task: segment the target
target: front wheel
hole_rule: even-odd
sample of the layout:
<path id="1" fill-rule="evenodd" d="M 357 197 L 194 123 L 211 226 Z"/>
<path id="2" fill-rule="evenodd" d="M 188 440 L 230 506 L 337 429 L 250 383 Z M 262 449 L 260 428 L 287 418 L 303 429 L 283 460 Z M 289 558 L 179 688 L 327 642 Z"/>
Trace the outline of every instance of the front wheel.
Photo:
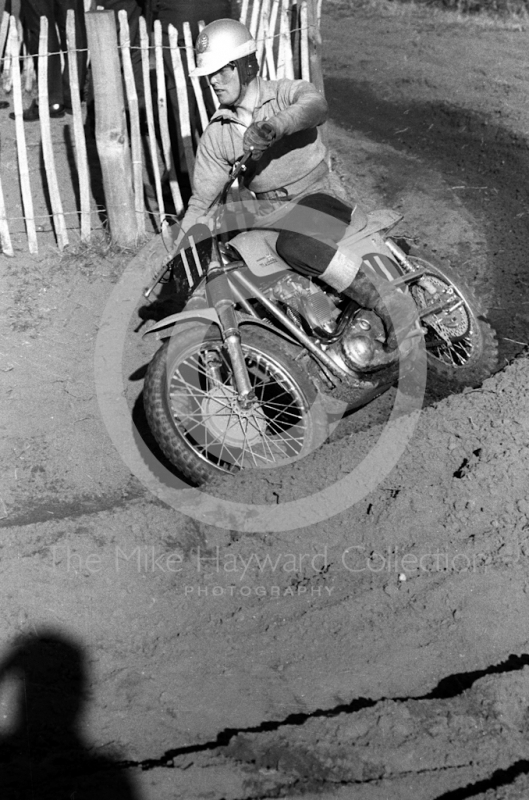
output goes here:
<path id="1" fill-rule="evenodd" d="M 425 259 L 412 251 L 406 258 L 419 269 L 424 270 L 424 277 L 410 285 L 410 290 L 419 311 L 425 335 L 428 363 L 428 382 L 431 389 L 458 391 L 465 387 L 478 385 L 496 369 L 498 361 L 498 345 L 496 335 L 492 327 L 480 316 L 481 310 L 479 301 L 474 294 L 451 268 Z M 435 311 L 441 306 L 446 306 L 442 311 Z"/>
<path id="2" fill-rule="evenodd" d="M 200 485 L 217 476 L 260 467 L 274 467 L 304 457 L 325 440 L 327 433 L 327 417 L 320 399 L 311 382 L 294 359 L 297 349 L 266 331 L 244 330 L 242 345 L 246 365 L 256 398 L 246 408 L 239 402 L 229 356 L 216 326 L 207 327 L 202 325 L 178 332 L 160 348 L 148 368 L 144 388 L 144 404 L 148 423 L 157 442 L 166 457 L 193 484 Z"/>

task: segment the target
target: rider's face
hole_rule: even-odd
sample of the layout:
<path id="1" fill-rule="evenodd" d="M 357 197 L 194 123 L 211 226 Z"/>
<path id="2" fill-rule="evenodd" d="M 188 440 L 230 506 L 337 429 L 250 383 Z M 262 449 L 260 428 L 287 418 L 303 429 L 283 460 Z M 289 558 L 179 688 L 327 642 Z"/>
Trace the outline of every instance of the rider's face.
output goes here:
<path id="1" fill-rule="evenodd" d="M 210 83 L 221 104 L 229 106 L 235 104 L 241 93 L 241 86 L 238 71 L 235 65 L 230 63 L 208 77 Z"/>

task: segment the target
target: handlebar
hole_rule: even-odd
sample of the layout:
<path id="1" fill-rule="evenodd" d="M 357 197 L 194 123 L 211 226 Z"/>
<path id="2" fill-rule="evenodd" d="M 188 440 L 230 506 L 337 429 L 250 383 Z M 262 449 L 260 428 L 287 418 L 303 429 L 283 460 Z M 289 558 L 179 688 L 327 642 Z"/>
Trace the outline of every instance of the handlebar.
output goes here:
<path id="1" fill-rule="evenodd" d="M 222 189 L 209 206 L 208 210 L 212 209 L 214 206 L 219 205 L 224 201 L 233 183 L 238 177 L 242 173 L 246 171 L 248 162 L 251 158 L 254 149 L 252 146 L 246 154 L 245 154 L 237 161 L 235 163 L 230 171 L 229 179 Z"/>

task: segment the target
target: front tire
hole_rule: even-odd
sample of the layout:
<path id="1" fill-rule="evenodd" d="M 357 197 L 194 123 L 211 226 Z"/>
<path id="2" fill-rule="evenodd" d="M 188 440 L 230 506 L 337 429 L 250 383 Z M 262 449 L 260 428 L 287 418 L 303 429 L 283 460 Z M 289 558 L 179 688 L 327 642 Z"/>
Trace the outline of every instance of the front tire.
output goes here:
<path id="1" fill-rule="evenodd" d="M 243 469 L 278 466 L 302 458 L 322 443 L 327 435 L 327 417 L 320 398 L 311 382 L 294 359 L 298 349 L 270 333 L 245 329 L 241 343 L 249 376 L 257 399 L 247 410 L 238 403 L 229 357 L 217 327 L 200 325 L 177 333 L 163 344 L 149 365 L 144 386 L 144 403 L 148 424 L 163 453 L 185 478 L 195 485 L 203 484 L 218 476 L 235 473 Z"/>
<path id="2" fill-rule="evenodd" d="M 410 290 L 419 311 L 422 312 L 453 297 L 452 310 L 423 316 L 422 323 L 426 331 L 425 336 L 428 364 L 428 385 L 430 389 L 446 394 L 447 389 L 451 392 L 457 392 L 465 388 L 479 385 L 494 372 L 498 363 L 498 343 L 493 327 L 482 318 L 482 307 L 474 293 L 450 267 L 426 259 L 412 250 L 407 259 L 418 268 L 425 271 L 425 277 L 431 291 L 426 290 L 420 281 L 411 284 Z"/>

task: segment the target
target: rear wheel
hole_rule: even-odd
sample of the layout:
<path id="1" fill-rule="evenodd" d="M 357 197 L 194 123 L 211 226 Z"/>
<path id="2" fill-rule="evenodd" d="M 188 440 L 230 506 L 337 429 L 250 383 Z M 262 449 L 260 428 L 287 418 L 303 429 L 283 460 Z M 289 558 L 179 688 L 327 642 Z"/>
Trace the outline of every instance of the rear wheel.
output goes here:
<path id="1" fill-rule="evenodd" d="M 431 388 L 448 388 L 452 391 L 458 391 L 465 387 L 478 385 L 495 370 L 498 360 L 498 344 L 494 330 L 481 316 L 480 303 L 474 294 L 451 268 L 425 259 L 412 251 L 407 258 L 418 268 L 425 271 L 424 279 L 410 285 L 410 290 L 419 311 L 422 315 L 422 324 L 425 329 L 425 343 L 427 351 L 429 384 Z M 440 306 L 446 306 L 441 310 L 435 310 Z"/>
<path id="2" fill-rule="evenodd" d="M 242 469 L 268 468 L 291 462 L 305 456 L 323 442 L 327 434 L 327 416 L 315 388 L 294 359 L 296 348 L 266 332 L 245 329 L 242 342 L 245 361 L 256 399 L 245 408 L 238 400 L 229 357 L 216 326 L 201 326 L 181 331 L 164 343 L 149 365 L 144 387 L 144 402 L 148 423 L 162 451 L 172 464 L 193 484 L 201 484 L 216 476 L 237 472 Z"/>

